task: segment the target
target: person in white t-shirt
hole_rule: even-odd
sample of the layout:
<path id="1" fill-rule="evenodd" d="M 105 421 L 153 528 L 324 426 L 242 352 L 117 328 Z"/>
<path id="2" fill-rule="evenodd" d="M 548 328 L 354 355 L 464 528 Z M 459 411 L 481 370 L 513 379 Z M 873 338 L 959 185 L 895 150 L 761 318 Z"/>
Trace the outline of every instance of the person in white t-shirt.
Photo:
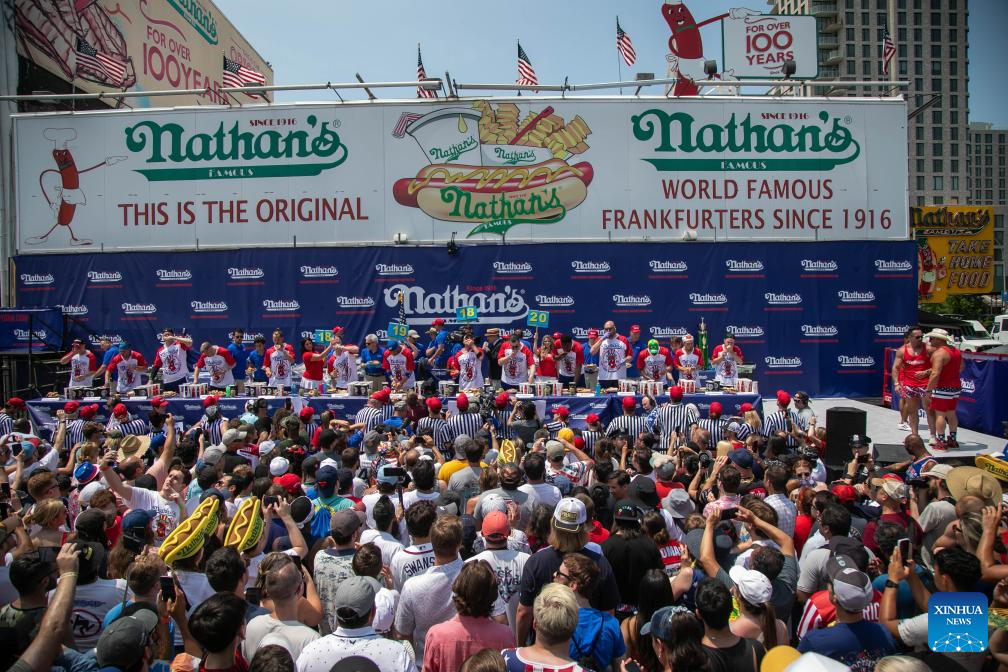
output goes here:
<path id="1" fill-rule="evenodd" d="M 71 350 L 58 361 L 62 365 L 70 364 L 70 374 L 68 388 L 87 388 L 92 386 L 93 378 L 98 369 L 97 359 L 91 351 L 87 350 L 82 340 L 76 338 L 72 343 Z"/>
<path id="2" fill-rule="evenodd" d="M 273 387 L 290 388 L 293 384 L 292 366 L 295 361 L 295 355 L 292 345 L 284 343 L 283 333 L 278 328 L 272 335 L 274 345 L 267 350 L 264 355 L 264 370 L 267 376 L 269 386 Z"/>
<path id="3" fill-rule="evenodd" d="M 162 389 L 166 391 L 178 391 L 181 384 L 186 382 L 189 374 L 187 354 L 192 345 L 192 339 L 185 336 L 176 336 L 171 328 L 165 328 L 162 333 L 162 340 L 163 344 L 155 353 L 152 370 L 160 369 L 162 377 Z"/>
<path id="4" fill-rule="evenodd" d="M 387 342 L 387 346 L 382 359 L 382 367 L 388 375 L 393 390 L 408 390 L 416 386 L 414 372 L 415 366 L 411 349 L 403 348 L 399 340 L 391 339 Z"/>
<path id="5" fill-rule="evenodd" d="M 235 383 L 232 370 L 236 363 L 229 350 L 220 346 L 214 345 L 205 341 L 200 348 L 200 356 L 193 370 L 193 382 L 198 382 L 200 371 L 205 368 L 209 370 L 211 378 L 210 387 L 217 390 L 224 390 Z"/>
<path id="6" fill-rule="evenodd" d="M 527 455 L 523 464 L 527 481 L 517 489 L 533 497 L 546 506 L 555 507 L 561 498 L 560 490 L 554 485 L 545 482 L 546 460 L 541 452 L 534 452 Z"/>
<path id="7" fill-rule="evenodd" d="M 154 512 L 151 526 L 155 539 L 155 546 L 160 546 L 168 535 L 178 526 L 182 519 L 182 513 L 185 509 L 185 501 L 182 493 L 184 481 L 184 473 L 178 469 L 172 469 L 157 492 L 129 485 L 123 482 L 118 473 L 112 467 L 117 455 L 113 450 L 104 455 L 100 468 L 103 476 L 110 489 L 122 499 L 130 509 L 142 509 Z"/>
<path id="8" fill-rule="evenodd" d="M 625 379 L 627 375 L 627 369 L 631 366 L 632 350 L 628 340 L 623 336 L 618 334 L 614 322 L 610 320 L 606 322 L 604 326 L 605 336 L 591 345 L 591 354 L 598 356 L 598 376 L 599 384 L 603 386 L 612 386 L 616 381 Z"/>
<path id="9" fill-rule="evenodd" d="M 406 524 L 412 544 L 395 553 L 390 564 L 394 590 L 401 591 L 406 580 L 423 573 L 434 565 L 434 554 L 430 538 L 430 530 L 437 516 L 436 506 L 431 502 L 421 501 L 408 509 L 405 513 Z"/>
<path id="10" fill-rule="evenodd" d="M 484 355 L 483 350 L 475 346 L 475 342 L 471 333 L 465 333 L 462 350 L 450 357 L 448 361 L 448 369 L 452 377 L 458 380 L 459 390 L 465 390 L 481 388 L 483 384 L 482 363 Z"/>
<path id="11" fill-rule="evenodd" d="M 101 633 L 103 619 L 112 608 L 122 603 L 127 591 L 126 581 L 122 579 L 99 579 L 99 569 L 105 558 L 105 548 L 99 543 L 77 541 L 78 559 L 78 575 L 70 620 L 76 645 L 80 651 L 88 651 L 96 646 Z"/>
<path id="12" fill-rule="evenodd" d="M 403 492 L 403 509 L 407 510 L 418 501 L 434 501 L 440 498 L 440 492 L 435 473 L 434 463 L 426 460 L 420 460 L 413 469 L 411 473 L 415 489 Z"/>
<path id="13" fill-rule="evenodd" d="M 498 361 L 501 367 L 503 387 L 518 387 L 521 383 L 530 382 L 535 378 L 535 364 L 532 352 L 521 340 L 519 330 L 514 330 L 509 336 L 508 343 L 500 349 Z"/>
<path id="14" fill-rule="evenodd" d="M 711 354 L 711 363 L 715 369 L 717 381 L 726 386 L 733 386 L 737 384 L 738 378 L 738 366 L 743 363 L 742 351 L 735 344 L 734 335 L 729 331 L 725 336 L 723 343 L 717 346 Z"/>
<path id="15" fill-rule="evenodd" d="M 399 551 L 403 549 L 403 545 L 393 533 L 398 531 L 394 505 L 388 496 L 382 495 L 374 505 L 371 514 L 375 523 L 375 528 L 366 530 L 360 534 L 360 544 L 373 543 L 380 549 L 384 565 L 391 565 L 392 558 Z"/>
<path id="16" fill-rule="evenodd" d="M 122 394 L 132 391 L 141 385 L 141 370 L 147 369 L 147 363 L 142 354 L 133 350 L 126 342 L 119 344 L 118 353 L 110 360 L 108 368 L 105 373 L 105 385 L 110 386 L 111 373 L 114 368 L 117 374 L 116 392 Z"/>
<path id="17" fill-rule="evenodd" d="M 389 633 L 392 629 L 400 595 L 398 591 L 391 588 L 392 582 L 387 563 L 383 562 L 381 550 L 373 543 L 361 543 L 355 552 L 351 565 L 355 575 L 371 577 L 381 583 L 382 587 L 375 599 L 375 617 L 372 625 L 377 632 L 384 634 Z"/>
<path id="18" fill-rule="evenodd" d="M 272 612 L 252 618 L 245 627 L 245 638 L 242 645 L 245 658 L 249 660 L 254 656 L 263 638 L 272 633 L 281 635 L 289 643 L 288 650 L 295 660 L 308 645 L 320 638 L 319 632 L 299 622 L 298 609 L 304 585 L 304 578 L 300 566 L 291 562 L 284 562 L 265 574 L 264 581 L 265 592 L 272 604 Z"/>
<path id="19" fill-rule="evenodd" d="M 357 373 L 356 356 L 359 350 L 358 346 L 351 344 L 344 344 L 342 339 L 343 327 L 337 326 L 333 328 L 332 345 L 332 352 L 326 363 L 326 367 L 332 387 L 343 390 L 348 389 L 349 383 L 357 380 Z"/>
<path id="20" fill-rule="evenodd" d="M 509 549 L 508 541 L 512 531 L 506 513 L 494 511 L 484 517 L 481 530 L 487 549 L 471 558 L 467 562 L 485 560 L 497 575 L 499 596 L 506 606 L 508 624 L 513 630 L 518 603 L 519 588 L 525 563 L 530 556 L 528 553 Z"/>

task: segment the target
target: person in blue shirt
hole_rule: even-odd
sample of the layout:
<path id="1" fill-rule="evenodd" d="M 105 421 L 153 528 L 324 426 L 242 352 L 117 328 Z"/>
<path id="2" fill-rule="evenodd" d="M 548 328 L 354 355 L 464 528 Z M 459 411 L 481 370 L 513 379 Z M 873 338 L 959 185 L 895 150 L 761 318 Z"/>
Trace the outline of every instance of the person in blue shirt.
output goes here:
<path id="1" fill-rule="evenodd" d="M 631 326 L 629 334 L 629 341 L 632 351 L 631 365 L 627 372 L 627 378 L 634 379 L 639 378 L 640 373 L 637 367 L 637 363 L 638 357 L 641 351 L 646 348 L 646 341 L 641 338 L 641 330 L 639 325 L 635 324 Z"/>
<path id="2" fill-rule="evenodd" d="M 573 590 L 579 609 L 577 626 L 570 640 L 569 655 L 574 661 L 581 663 L 591 659 L 593 669 L 606 670 L 626 653 L 625 643 L 617 619 L 608 613 L 591 607 L 589 601 L 596 589 L 600 571 L 595 561 L 588 557 L 577 553 L 570 553 L 565 556 L 554 577 L 555 582 L 567 586 Z"/>
<path id="3" fill-rule="evenodd" d="M 382 366 L 385 350 L 380 344 L 375 334 L 368 334 L 365 339 L 365 347 L 360 350 L 359 355 L 360 362 L 364 367 L 364 371 L 365 379 L 371 382 L 373 391 L 378 391 L 386 383 L 386 372 Z"/>
<path id="4" fill-rule="evenodd" d="M 96 371 L 94 377 L 94 381 L 102 380 L 105 372 L 108 368 L 111 361 L 118 352 L 118 348 L 112 347 L 111 339 L 104 337 L 99 341 L 102 354 L 102 363 Z M 113 376 L 118 375 L 113 370 Z"/>
<path id="5" fill-rule="evenodd" d="M 425 353 L 430 360 L 432 368 L 440 370 L 441 376 L 447 376 L 446 370 L 448 360 L 451 355 L 451 345 L 448 341 L 448 330 L 444 319 L 438 318 L 432 322 L 432 327 L 438 330 Z"/>
<path id="6" fill-rule="evenodd" d="M 245 381 L 249 351 L 245 349 L 243 342 L 244 336 L 244 330 L 239 328 L 233 331 L 231 335 L 233 341 L 226 347 L 235 361 L 235 364 L 232 369 L 238 393 L 240 394 L 244 392 L 244 381 Z"/>
<path id="7" fill-rule="evenodd" d="M 268 382 L 268 377 L 265 372 L 264 368 L 265 354 L 265 340 L 263 336 L 257 336 L 254 340 L 254 349 L 248 353 L 246 360 L 246 368 L 253 367 L 253 381 L 258 382 Z"/>

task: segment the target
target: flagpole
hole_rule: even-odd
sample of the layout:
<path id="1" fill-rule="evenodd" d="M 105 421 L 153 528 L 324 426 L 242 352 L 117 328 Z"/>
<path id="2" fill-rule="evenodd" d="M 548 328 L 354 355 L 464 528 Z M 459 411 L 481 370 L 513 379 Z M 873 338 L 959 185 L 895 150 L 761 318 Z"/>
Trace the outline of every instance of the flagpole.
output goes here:
<path id="1" fill-rule="evenodd" d="M 619 38 L 617 33 L 617 51 L 618 73 L 618 81 L 622 82 L 622 63 L 621 65 L 622 57 L 620 51 L 618 42 Z M 619 90 L 620 95 L 622 95 L 622 87 L 620 87 Z M 616 17 L 617 23 L 617 28 L 619 25 L 618 20 L 618 16 Z"/>

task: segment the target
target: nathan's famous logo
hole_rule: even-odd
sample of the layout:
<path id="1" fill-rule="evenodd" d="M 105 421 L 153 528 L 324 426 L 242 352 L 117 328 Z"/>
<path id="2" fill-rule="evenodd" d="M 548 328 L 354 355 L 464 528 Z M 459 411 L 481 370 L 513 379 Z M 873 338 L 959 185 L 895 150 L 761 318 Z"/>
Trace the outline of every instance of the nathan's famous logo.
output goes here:
<path id="1" fill-rule="evenodd" d="M 796 369 L 802 367 L 802 361 L 800 357 L 785 357 L 767 356 L 763 359 L 768 368 L 785 368 Z"/>
<path id="2" fill-rule="evenodd" d="M 744 326 L 729 325 L 725 330 L 733 334 L 736 340 L 744 339 L 759 338 L 764 336 L 765 332 L 761 326 Z"/>
<path id="3" fill-rule="evenodd" d="M 197 0 L 168 0 L 169 4 L 176 9 L 183 18 L 211 45 L 216 45 L 218 41 L 216 22 L 212 13 Z"/>
<path id="4" fill-rule="evenodd" d="M 243 334 L 242 342 L 243 346 L 252 345 L 254 344 L 257 338 L 262 338 L 265 336 L 260 332 L 254 332 L 248 333 L 248 332 Z"/>
<path id="5" fill-rule="evenodd" d="M 958 207 L 951 209 L 944 207 L 937 208 L 927 207 L 911 207 L 910 211 L 915 237 L 928 236 L 940 236 L 944 237 L 961 236 L 975 236 L 981 234 L 990 223 L 991 210 L 989 206 L 981 206 L 974 210 L 967 207 Z"/>
<path id="6" fill-rule="evenodd" d="M 525 317 L 528 311 L 528 306 L 519 290 L 508 285 L 503 286 L 502 291 L 487 293 L 480 292 L 468 293 L 460 291 L 459 285 L 447 286 L 442 292 L 429 292 L 422 287 L 405 285 L 400 283 L 384 288 L 384 302 L 387 307 L 398 307 L 401 294 L 406 315 L 420 317 L 418 323 L 431 322 L 437 316 L 454 313 L 458 307 L 471 306 L 476 308 L 480 321 L 512 322 Z"/>
<path id="7" fill-rule="evenodd" d="M 353 296 L 337 296 L 336 299 L 337 304 L 342 308 L 372 308 L 375 304 L 374 299 L 371 297 Z"/>
<path id="8" fill-rule="evenodd" d="M 836 357 L 838 364 L 843 368 L 869 368 L 875 366 L 875 359 L 871 356 L 862 356 L 840 355 Z"/>
<path id="9" fill-rule="evenodd" d="M 264 273 L 263 269 L 258 267 L 254 268 L 241 268 L 231 267 L 227 269 L 228 275 L 232 280 L 258 279 L 264 277 Z"/>
<path id="10" fill-rule="evenodd" d="M 88 337 L 90 344 L 94 347 L 100 346 L 102 341 L 107 341 L 113 345 L 117 345 L 123 342 L 123 338 L 117 334 L 89 334 Z"/>
<path id="11" fill-rule="evenodd" d="M 838 271 L 838 265 L 836 261 L 830 260 L 815 260 L 803 259 L 801 262 L 802 270 L 809 273 L 828 273 Z"/>
<path id="12" fill-rule="evenodd" d="M 347 158 L 348 151 L 335 129 L 341 123 L 337 120 L 320 122 L 315 115 L 308 115 L 304 122 L 311 130 L 293 129 L 282 132 L 273 129 L 254 132 L 240 130 L 237 120 L 227 130 L 222 121 L 213 133 L 190 132 L 180 123 L 160 124 L 150 119 L 125 128 L 125 146 L 132 153 L 146 153 L 145 163 L 149 165 L 166 164 L 185 164 L 185 167 L 150 167 L 136 170 L 150 181 L 164 181 L 318 176 L 322 171 L 340 166 Z M 297 161 L 312 158 L 329 161 Z M 251 162 L 257 162 L 246 165 L 225 162 Z M 258 161 L 278 161 L 263 164 Z"/>
<path id="13" fill-rule="evenodd" d="M 975 381 L 971 379 L 962 378 L 960 379 L 961 387 L 962 391 L 968 393 L 975 393 Z"/>
<path id="14" fill-rule="evenodd" d="M 540 307 L 565 307 L 574 305 L 575 301 L 573 297 L 569 295 L 554 295 L 536 295 L 535 300 Z"/>
<path id="15" fill-rule="evenodd" d="M 35 329 L 31 330 L 17 329 L 13 330 L 16 340 L 26 342 L 31 340 L 40 341 L 45 341 L 47 338 L 47 333 L 45 330 Z"/>
<path id="16" fill-rule="evenodd" d="M 87 315 L 89 311 L 87 305 L 81 304 L 76 305 L 58 305 L 63 315 L 78 316 Z"/>
<path id="17" fill-rule="evenodd" d="M 466 237 L 487 233 L 502 235 L 517 224 L 553 224 L 563 220 L 568 211 L 584 201 L 593 175 L 591 163 L 570 163 L 571 158 L 588 150 L 585 140 L 592 132 L 580 115 L 566 122 L 548 106 L 537 112 L 530 110 L 522 119 L 515 103 L 500 103 L 495 107 L 486 101 L 475 101 L 470 108 L 458 106 L 438 109 L 423 115 L 404 113 L 392 134 L 398 138 L 411 137 L 431 165 L 423 167 L 414 177 L 397 180 L 393 187 L 393 196 L 400 205 L 417 208 L 437 220 L 475 224 Z"/>
<path id="18" fill-rule="evenodd" d="M 157 312 L 156 305 L 152 303 L 140 304 L 126 302 L 121 304 L 121 308 L 124 314 L 129 315 L 140 315 L 153 314 Z"/>
<path id="19" fill-rule="evenodd" d="M 684 327 L 674 327 L 652 326 L 649 330 L 652 337 L 659 338 L 664 338 L 683 337 L 688 334 L 688 330 Z"/>
<path id="20" fill-rule="evenodd" d="M 649 266 L 650 270 L 656 272 L 671 272 L 680 273 L 685 272 L 689 269 L 687 263 L 683 261 L 677 261 L 649 260 Z"/>
<path id="21" fill-rule="evenodd" d="M 615 306 L 622 307 L 646 306 L 651 304 L 651 298 L 646 295 L 629 295 L 613 294 L 612 299 Z"/>
<path id="22" fill-rule="evenodd" d="M 786 305 L 802 303 L 802 296 L 797 293 L 783 293 L 767 292 L 763 295 L 768 305 Z"/>
<path id="23" fill-rule="evenodd" d="M 763 271 L 764 269 L 764 265 L 762 261 L 758 260 L 753 261 L 743 260 L 734 260 L 730 259 L 725 262 L 728 272 L 733 273 L 747 273 Z"/>
<path id="24" fill-rule="evenodd" d="M 825 171 L 853 161 L 860 155 L 860 146 L 845 124 L 853 123 L 850 118 L 831 117 L 827 111 L 821 111 L 818 116 L 821 123 L 784 122 L 769 126 L 754 121 L 750 113 L 739 122 L 734 112 L 726 123 L 699 124 L 692 115 L 684 111 L 670 112 L 663 109 L 653 108 L 631 117 L 633 136 L 640 141 L 659 140 L 654 152 L 687 155 L 674 158 L 643 158 L 659 171 Z"/>
<path id="25" fill-rule="evenodd" d="M 41 274 L 23 273 L 19 275 L 23 285 L 49 285 L 54 283 L 54 276 L 50 273 Z"/>
<path id="26" fill-rule="evenodd" d="M 838 335 L 838 328 L 834 325 L 815 325 L 803 324 L 801 327 L 802 334 L 806 337 L 814 338 L 831 337 Z"/>
<path id="27" fill-rule="evenodd" d="M 842 303 L 855 304 L 868 304 L 872 303 L 877 299 L 873 291 L 856 291 L 840 290 L 836 292 L 838 297 Z"/>
<path id="28" fill-rule="evenodd" d="M 378 264 L 374 267 L 379 276 L 407 276 L 413 274 L 415 271 L 414 267 L 410 264 Z"/>
<path id="29" fill-rule="evenodd" d="M 300 268 L 300 272 L 302 277 L 307 279 L 312 278 L 322 278 L 335 277 L 339 275 L 339 269 L 335 266 L 320 266 L 302 265 Z"/>
<path id="30" fill-rule="evenodd" d="M 89 271 L 87 275 L 89 282 L 95 284 L 108 284 L 121 282 L 123 278 L 122 273 L 118 271 L 109 272 L 99 271 Z"/>
<path id="31" fill-rule="evenodd" d="M 263 308 L 268 312 L 284 312 L 300 310 L 300 305 L 298 301 L 293 299 L 289 300 L 285 299 L 281 299 L 273 300 L 267 299 L 262 301 Z"/>
<path id="32" fill-rule="evenodd" d="M 721 305 L 727 303 L 727 296 L 723 293 L 714 294 L 708 293 L 690 293 L 689 296 L 690 300 L 693 305 Z"/>
<path id="33" fill-rule="evenodd" d="M 611 269 L 610 263 L 604 261 L 600 262 L 575 260 L 571 262 L 571 268 L 575 273 L 584 274 L 591 274 L 608 273 Z"/>
<path id="34" fill-rule="evenodd" d="M 155 272 L 158 280 L 164 282 L 178 282 L 187 281 L 192 279 L 192 272 L 188 269 L 157 269 Z"/>
<path id="35" fill-rule="evenodd" d="M 531 263 L 527 262 L 507 262 L 495 261 L 493 264 L 493 269 L 496 274 L 521 274 L 533 272 L 533 267 Z"/>
<path id="36" fill-rule="evenodd" d="M 191 302 L 191 309 L 196 313 L 224 313 L 228 311 L 228 306 L 226 302 L 222 301 L 203 301 L 195 300 Z"/>
<path id="37" fill-rule="evenodd" d="M 904 273 L 912 270 L 913 266 L 911 261 L 907 260 L 888 260 L 876 259 L 874 263 L 877 271 L 881 273 Z"/>
<path id="38" fill-rule="evenodd" d="M 910 327 L 910 325 L 886 324 L 875 324 L 874 327 L 875 331 L 878 336 L 883 336 L 902 337 Z"/>

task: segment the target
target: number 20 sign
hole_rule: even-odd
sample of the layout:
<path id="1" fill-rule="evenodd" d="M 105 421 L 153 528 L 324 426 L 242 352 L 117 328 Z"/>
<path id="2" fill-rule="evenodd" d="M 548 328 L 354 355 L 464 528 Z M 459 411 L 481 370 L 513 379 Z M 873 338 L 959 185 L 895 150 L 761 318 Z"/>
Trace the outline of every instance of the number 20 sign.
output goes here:
<path id="1" fill-rule="evenodd" d="M 527 326 L 535 328 L 548 328 L 549 324 L 549 317 L 550 315 L 548 311 L 543 311 L 529 310 L 527 317 Z"/>

